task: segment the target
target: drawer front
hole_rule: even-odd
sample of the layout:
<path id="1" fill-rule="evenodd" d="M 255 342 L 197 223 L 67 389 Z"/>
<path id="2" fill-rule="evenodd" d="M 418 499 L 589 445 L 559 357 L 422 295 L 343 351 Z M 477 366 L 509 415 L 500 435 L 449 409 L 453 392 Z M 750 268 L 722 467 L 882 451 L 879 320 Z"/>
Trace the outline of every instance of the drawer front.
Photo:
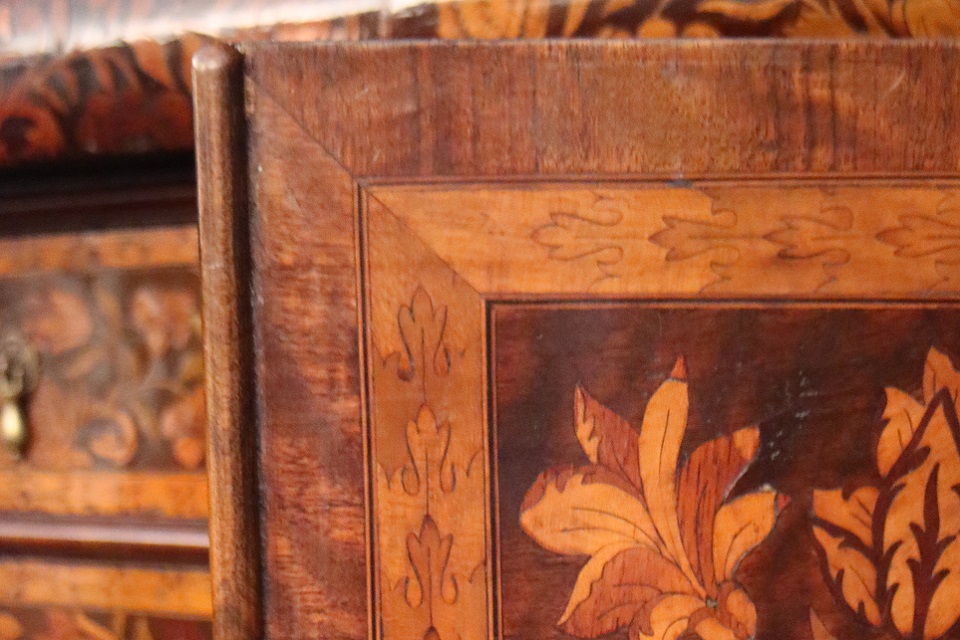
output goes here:
<path id="1" fill-rule="evenodd" d="M 0 562 L 0 636 L 6 640 L 40 640 L 54 638 L 73 640 L 202 640 L 211 638 L 211 611 L 209 575 L 205 569 L 162 569 L 132 565 L 95 565 L 63 561 L 13 560 L 5 559 Z"/>
<path id="2" fill-rule="evenodd" d="M 222 638 L 339 638 L 397 640 L 629 638 L 633 640 L 952 639 L 960 628 L 960 50 L 958 44 L 550 43 L 252 46 L 242 55 L 213 51 L 198 60 L 205 326 L 209 348 L 216 606 L 232 613 L 214 621 Z M 235 138 L 245 116 L 249 140 Z"/>
<path id="3" fill-rule="evenodd" d="M 21 412 L 27 437 L 19 456 L 6 449 L 0 456 L 0 510 L 55 515 L 91 515 L 202 520 L 208 511 L 204 469 L 205 435 L 196 233 L 189 226 L 10 238 L 0 242 L 0 334 L 22 343 L 39 358 L 35 382 L 23 396 L 14 400 Z"/>
<path id="4" fill-rule="evenodd" d="M 100 640 L 206 640 L 212 637 L 210 622 L 180 618 L 172 615 L 146 615 L 132 614 L 120 609 L 109 611 L 81 610 L 71 607 L 57 607 L 35 608 L 18 607 L 14 608 L 0 608 L 0 636 L 6 640 L 47 640 L 51 638 L 63 638 L 73 640 L 95 639 Z"/>

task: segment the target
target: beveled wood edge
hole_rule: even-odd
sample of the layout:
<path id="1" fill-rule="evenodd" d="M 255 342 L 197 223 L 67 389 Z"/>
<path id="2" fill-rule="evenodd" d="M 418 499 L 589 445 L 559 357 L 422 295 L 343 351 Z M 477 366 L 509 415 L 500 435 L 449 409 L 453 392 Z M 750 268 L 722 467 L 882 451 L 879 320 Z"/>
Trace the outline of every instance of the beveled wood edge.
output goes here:
<path id="1" fill-rule="evenodd" d="M 0 554 L 12 556 L 41 555 L 80 559 L 128 560 L 187 563 L 202 566 L 208 564 L 209 542 L 208 523 L 204 520 L 174 521 L 157 521 L 140 518 L 93 517 L 69 518 L 38 514 L 4 513 L 0 515 Z"/>
<path id="2" fill-rule="evenodd" d="M 209 45 L 197 53 L 193 61 L 199 186 L 198 190 L 208 427 L 208 472 L 210 480 L 211 573 L 214 605 L 213 636 L 221 640 L 254 640 L 262 635 L 260 536 L 258 515 L 257 444 L 250 290 L 250 257 L 242 55 L 227 45 Z"/>

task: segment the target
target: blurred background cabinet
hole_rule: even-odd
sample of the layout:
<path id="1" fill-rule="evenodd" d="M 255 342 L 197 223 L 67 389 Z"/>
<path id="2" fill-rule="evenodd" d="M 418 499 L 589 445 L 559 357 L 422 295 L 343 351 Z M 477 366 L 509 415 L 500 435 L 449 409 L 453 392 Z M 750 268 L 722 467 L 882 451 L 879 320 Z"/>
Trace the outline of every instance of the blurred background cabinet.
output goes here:
<path id="1" fill-rule="evenodd" d="M 202 638 L 211 636 L 203 400 L 190 60 L 199 47 L 215 37 L 237 42 L 427 38 L 841 37 L 952 37 L 960 32 L 960 2 L 811 0 L 469 0 L 462 2 L 399 0 L 0 0 L 0 400 L 22 419 L 25 440 L 8 428 L 0 458 L 0 638 Z M 24 388 L 13 394 L 4 380 L 24 375 Z"/>

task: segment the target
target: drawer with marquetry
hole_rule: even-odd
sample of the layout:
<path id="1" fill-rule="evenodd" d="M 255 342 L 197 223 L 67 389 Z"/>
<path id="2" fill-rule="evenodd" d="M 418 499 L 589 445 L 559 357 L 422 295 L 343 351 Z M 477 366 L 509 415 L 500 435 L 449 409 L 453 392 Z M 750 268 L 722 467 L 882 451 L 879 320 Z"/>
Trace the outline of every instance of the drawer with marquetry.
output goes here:
<path id="1" fill-rule="evenodd" d="M 206 517 L 207 499 L 204 471 L 205 441 L 196 231 L 188 227 L 158 229 L 101 231 L 0 239 L 0 421 L 4 450 L 0 464 L 0 510 L 47 515 L 170 518 L 200 521 Z"/>
<path id="2" fill-rule="evenodd" d="M 212 611 L 208 562 L 206 442 L 197 233 L 195 225 L 195 188 L 178 173 L 174 178 L 130 176 L 104 178 L 98 188 L 77 187 L 74 180 L 33 178 L 4 185 L 0 207 L 0 560 L 0 638 L 74 637 L 135 638 L 209 637 Z"/>

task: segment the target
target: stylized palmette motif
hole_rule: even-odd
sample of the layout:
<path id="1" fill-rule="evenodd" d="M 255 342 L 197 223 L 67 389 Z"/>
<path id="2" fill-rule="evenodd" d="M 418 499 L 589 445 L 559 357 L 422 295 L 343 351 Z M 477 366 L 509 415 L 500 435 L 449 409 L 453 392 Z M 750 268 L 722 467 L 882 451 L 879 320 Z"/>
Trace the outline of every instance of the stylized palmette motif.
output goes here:
<path id="1" fill-rule="evenodd" d="M 453 431 L 464 426 L 439 417 L 431 405 L 444 406 L 448 389 L 455 379 L 460 361 L 449 349 L 447 307 L 435 305 L 425 289 L 418 288 L 409 304 L 401 307 L 396 319 L 404 350 L 384 357 L 377 370 L 378 394 L 391 400 L 379 415 L 383 443 L 378 449 L 378 471 L 376 483 L 380 511 L 384 525 L 379 533 L 382 611 L 385 627 L 397 637 L 430 640 L 445 640 L 461 637 L 464 629 L 483 628 L 487 584 L 484 539 L 476 534 L 477 524 L 464 516 L 462 505 L 484 503 L 483 455 L 480 451 L 463 461 L 451 450 Z"/>
<path id="2" fill-rule="evenodd" d="M 945 354 L 934 349 L 928 354 L 923 375 L 922 400 L 895 388 L 886 388 L 885 422 L 876 447 L 877 482 L 860 486 L 814 492 L 812 525 L 820 550 L 824 572 L 838 600 L 860 621 L 893 638 L 933 640 L 955 636 L 960 628 L 960 437 L 957 403 L 960 392 L 960 375 Z M 813 628 L 818 638 L 828 637 L 824 626 L 813 613 Z"/>
<path id="3" fill-rule="evenodd" d="M 745 639 L 754 636 L 757 622 L 755 604 L 735 579 L 740 560 L 769 535 L 787 499 L 768 487 L 731 498 L 733 487 L 753 460 L 759 444 L 759 430 L 751 426 L 700 445 L 678 470 L 680 448 L 687 426 L 688 388 L 682 359 L 650 399 L 639 431 L 578 388 L 575 400 L 576 433 L 590 465 L 552 469 L 541 475 L 529 490 L 521 508 L 520 526 L 544 548 L 559 554 L 591 556 L 580 573 L 558 625 L 577 637 L 592 638 L 628 627 L 630 639 L 674 640 L 689 633 L 707 640 Z"/>

